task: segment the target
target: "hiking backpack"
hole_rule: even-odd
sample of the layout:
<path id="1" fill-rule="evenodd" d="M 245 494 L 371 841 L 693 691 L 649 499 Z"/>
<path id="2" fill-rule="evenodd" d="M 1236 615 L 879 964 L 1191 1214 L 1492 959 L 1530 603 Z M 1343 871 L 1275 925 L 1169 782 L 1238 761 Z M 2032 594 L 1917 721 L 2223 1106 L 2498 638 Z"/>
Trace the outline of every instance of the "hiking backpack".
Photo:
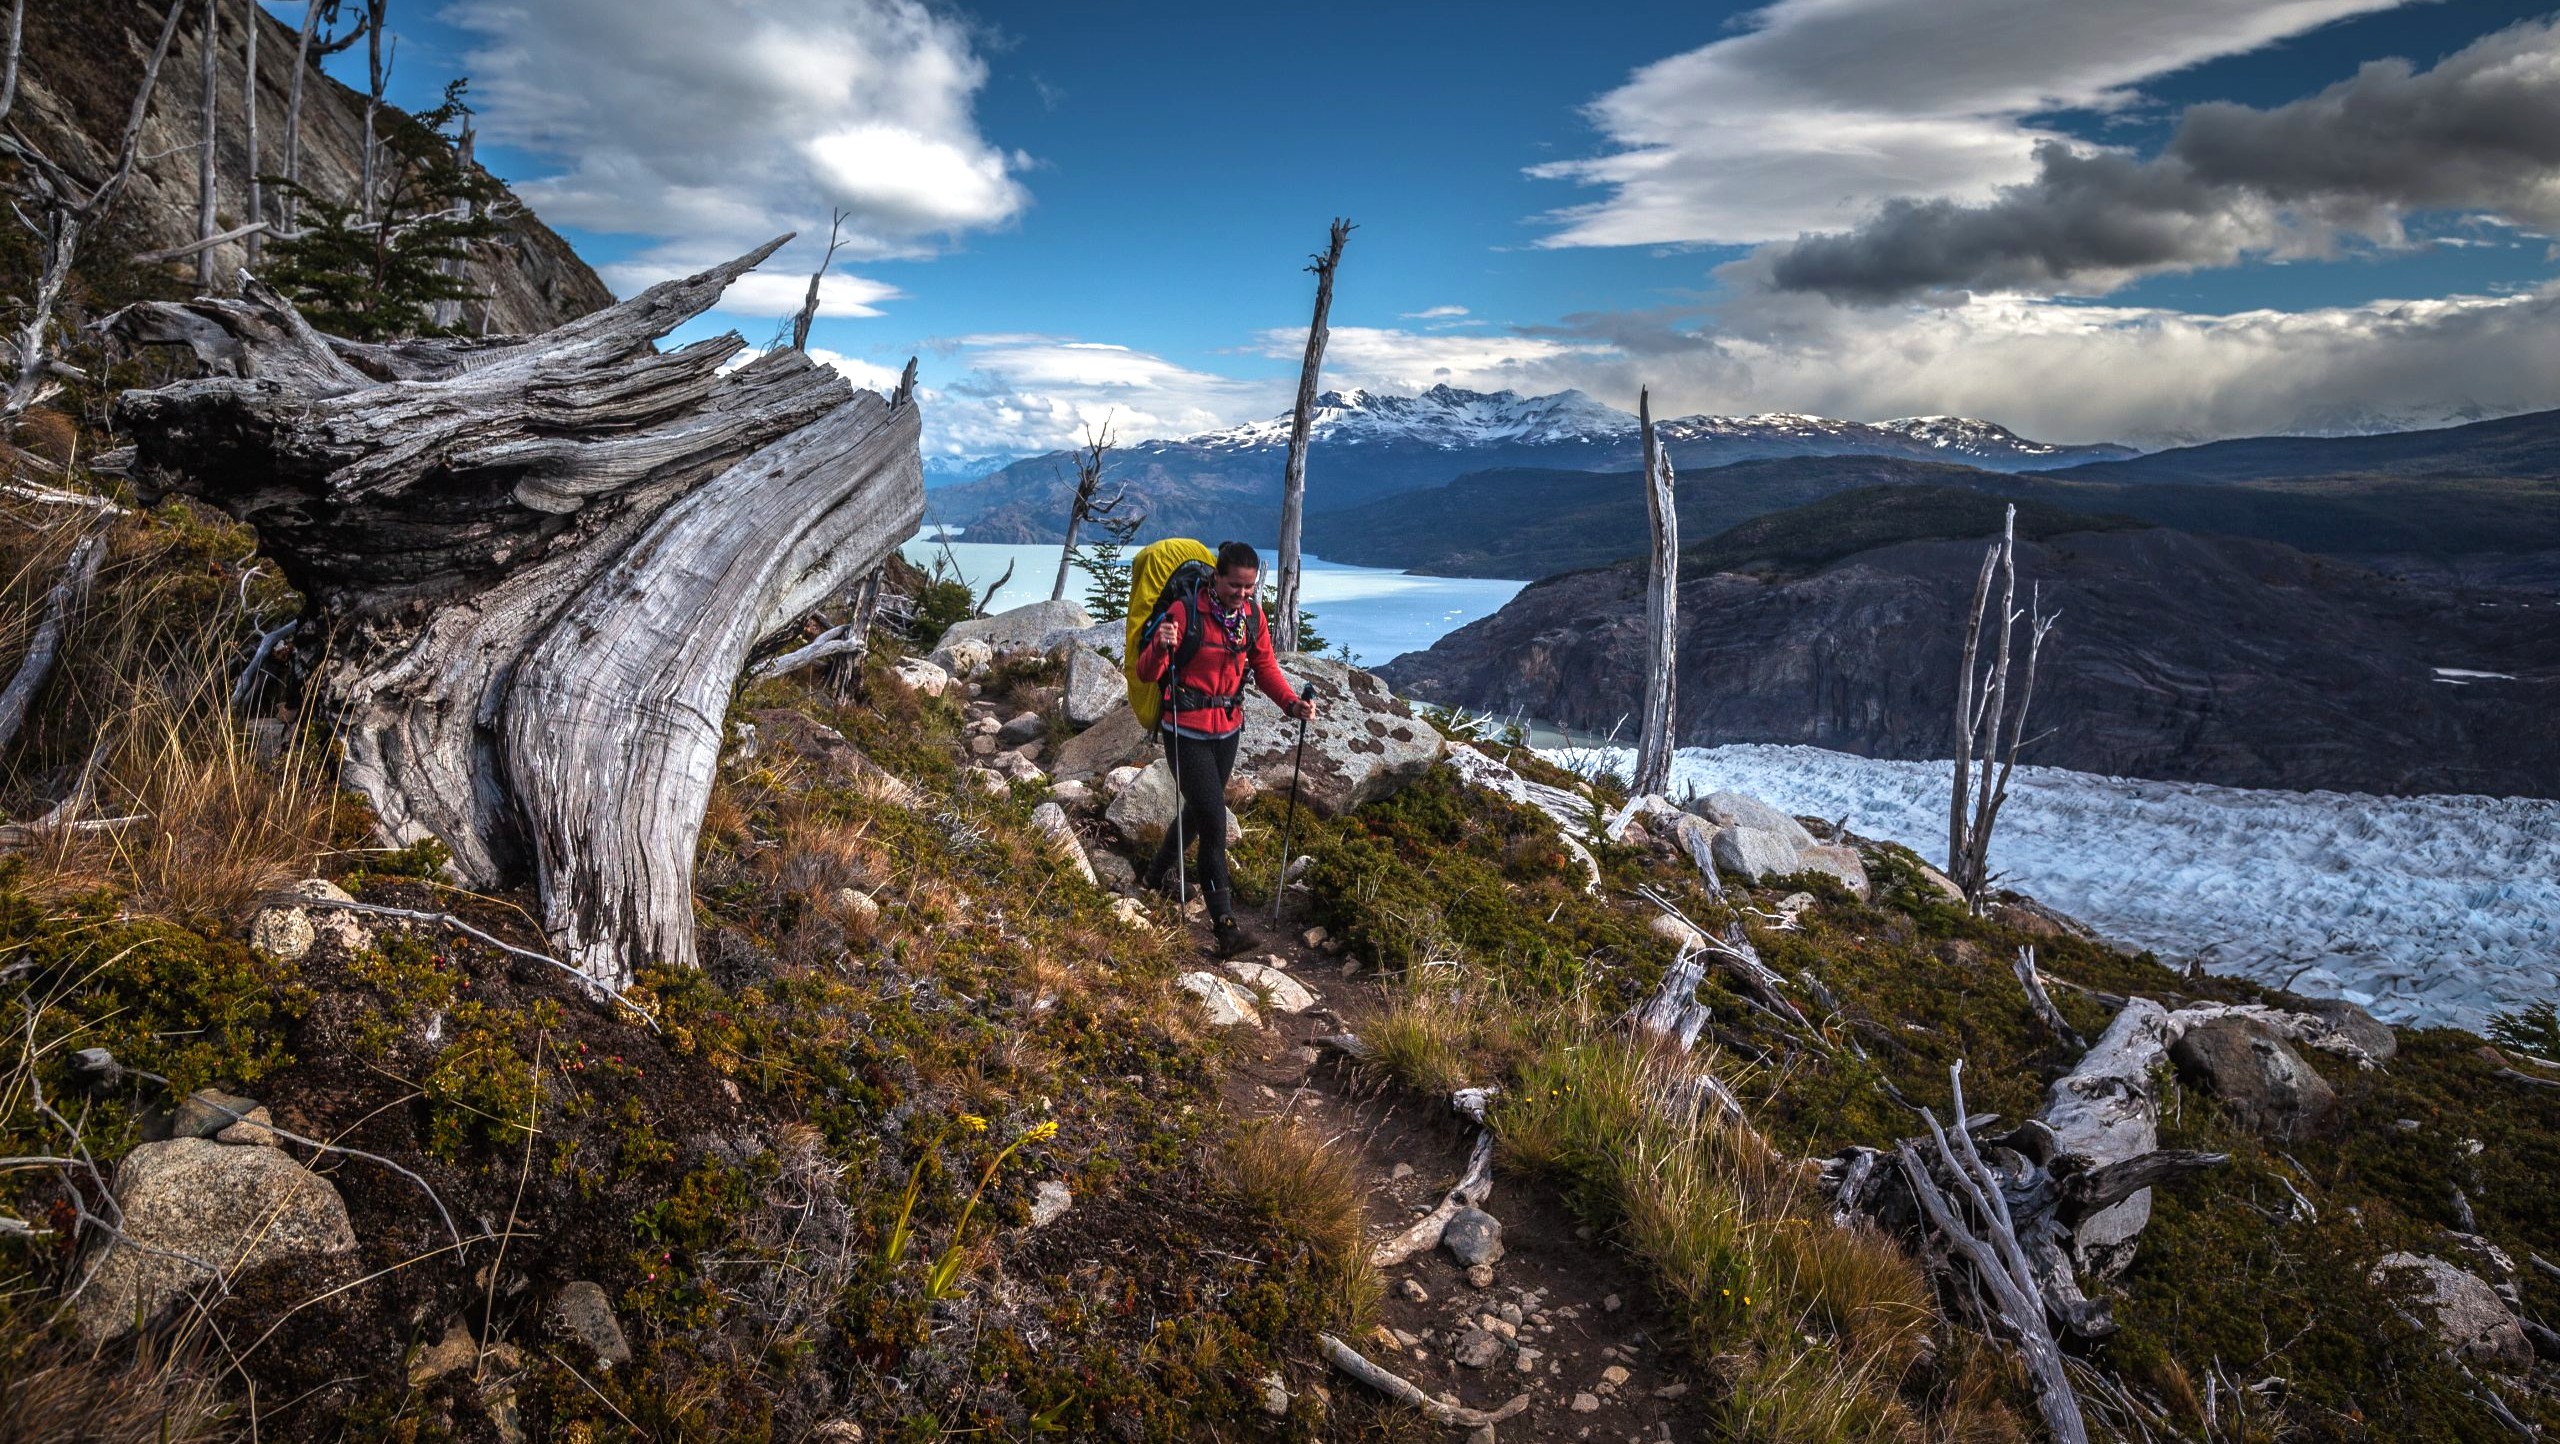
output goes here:
<path id="1" fill-rule="evenodd" d="M 1173 656 L 1169 677 L 1177 678 L 1205 640 L 1206 628 L 1198 623 L 1205 609 L 1195 604 L 1207 593 L 1215 571 L 1215 554 L 1198 540 L 1173 537 L 1148 545 L 1133 558 L 1128 617 L 1123 660 L 1128 700 L 1141 725 L 1151 733 L 1157 726 L 1164 698 L 1162 685 L 1137 676 L 1138 659 L 1175 601 L 1193 601 L 1193 622 Z M 1250 625 L 1258 629 L 1262 622 L 1257 607 Z"/>

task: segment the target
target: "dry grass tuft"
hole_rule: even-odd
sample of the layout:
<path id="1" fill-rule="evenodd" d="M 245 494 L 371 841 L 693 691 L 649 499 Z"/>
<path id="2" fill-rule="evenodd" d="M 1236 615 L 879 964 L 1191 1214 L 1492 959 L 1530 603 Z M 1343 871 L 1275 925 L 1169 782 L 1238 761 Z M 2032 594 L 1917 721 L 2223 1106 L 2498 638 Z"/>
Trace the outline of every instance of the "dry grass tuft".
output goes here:
<path id="1" fill-rule="evenodd" d="M 0 1346 L 0 1444 L 187 1444 L 231 1437 L 215 1383 L 184 1360 L 156 1360 L 147 1353 L 119 1362 L 32 1329 L 12 1329 L 15 1338 Z"/>
<path id="2" fill-rule="evenodd" d="M 1365 1189 L 1353 1151 L 1320 1136 L 1297 1121 L 1265 1118 L 1246 1123 L 1225 1145 L 1228 1181 L 1250 1209 L 1293 1230 L 1310 1249 L 1322 1301 L 1329 1318 L 1307 1320 L 1310 1327 L 1357 1331 L 1373 1323 L 1384 1286 L 1371 1262 L 1365 1232 Z"/>

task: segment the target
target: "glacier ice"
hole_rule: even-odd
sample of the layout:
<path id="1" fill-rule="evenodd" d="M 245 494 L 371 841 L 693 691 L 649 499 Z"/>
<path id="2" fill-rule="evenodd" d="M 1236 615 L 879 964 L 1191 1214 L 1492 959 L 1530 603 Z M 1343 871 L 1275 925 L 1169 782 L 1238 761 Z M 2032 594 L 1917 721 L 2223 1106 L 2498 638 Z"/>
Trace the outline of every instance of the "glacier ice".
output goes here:
<path id="1" fill-rule="evenodd" d="M 2483 1028 L 2491 1015 L 2560 994 L 2560 801 L 2447 795 L 2405 797 L 2247 789 L 2109 777 L 2049 768 L 2019 767 L 1994 838 L 1992 867 L 2002 881 L 2132 946 L 2312 995 L 2348 997 L 2393 1023 Z M 1739 744 L 1680 750 L 1672 772 L 1673 795 L 1727 789 L 1753 794 L 1797 815 L 1846 820 L 1852 832 L 1902 843 L 1933 862 L 1944 862 L 1950 763 L 1868 759 L 1804 746 Z M 1548 752 L 1566 766 L 1627 768 L 1627 750 L 1574 748 Z"/>

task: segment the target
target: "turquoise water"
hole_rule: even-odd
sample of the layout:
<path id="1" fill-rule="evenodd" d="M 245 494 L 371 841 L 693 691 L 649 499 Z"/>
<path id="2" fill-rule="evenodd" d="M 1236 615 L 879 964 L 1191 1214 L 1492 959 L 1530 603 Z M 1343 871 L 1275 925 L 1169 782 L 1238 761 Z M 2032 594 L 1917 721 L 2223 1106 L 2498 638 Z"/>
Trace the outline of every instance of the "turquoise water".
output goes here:
<path id="1" fill-rule="evenodd" d="M 1453 629 L 1494 612 L 1527 584 L 1521 581 L 1434 577 L 1332 563 L 1306 556 L 1301 605 L 1315 616 L 1315 628 L 1332 649 L 1348 647 L 1357 663 L 1374 667 L 1406 651 L 1423 649 Z M 990 604 L 990 612 L 1049 598 L 1055 583 L 1061 549 L 1055 544 L 1016 545 L 954 541 L 947 544 L 950 557 L 974 587 L 986 587 L 1012 566 L 1014 574 Z M 927 569 L 945 550 L 927 533 L 909 541 L 903 549 L 908 560 Z M 1082 600 L 1089 580 L 1081 570 L 1070 570 L 1066 596 Z M 1276 547 L 1263 547 L 1266 560 L 1276 555 Z"/>

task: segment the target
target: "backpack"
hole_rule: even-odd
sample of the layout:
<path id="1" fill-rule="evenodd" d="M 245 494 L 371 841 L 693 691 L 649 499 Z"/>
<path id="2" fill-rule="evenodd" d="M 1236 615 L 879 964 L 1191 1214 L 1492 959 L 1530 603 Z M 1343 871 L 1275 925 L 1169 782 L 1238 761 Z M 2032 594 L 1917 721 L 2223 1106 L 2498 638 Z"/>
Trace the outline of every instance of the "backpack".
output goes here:
<path id="1" fill-rule="evenodd" d="M 1173 538 L 1150 544 L 1133 558 L 1128 618 L 1123 661 L 1129 704 L 1143 727 L 1151 733 L 1159 723 L 1164 693 L 1159 683 L 1143 680 L 1136 674 L 1138 659 L 1175 601 L 1197 601 L 1207 593 L 1214 574 L 1215 554 L 1195 539 Z M 1177 678 L 1205 640 L 1206 628 L 1195 623 L 1202 609 L 1194 605 L 1195 624 L 1188 629 L 1172 660 L 1172 675 Z M 1260 626 L 1258 608 L 1252 625 Z"/>

